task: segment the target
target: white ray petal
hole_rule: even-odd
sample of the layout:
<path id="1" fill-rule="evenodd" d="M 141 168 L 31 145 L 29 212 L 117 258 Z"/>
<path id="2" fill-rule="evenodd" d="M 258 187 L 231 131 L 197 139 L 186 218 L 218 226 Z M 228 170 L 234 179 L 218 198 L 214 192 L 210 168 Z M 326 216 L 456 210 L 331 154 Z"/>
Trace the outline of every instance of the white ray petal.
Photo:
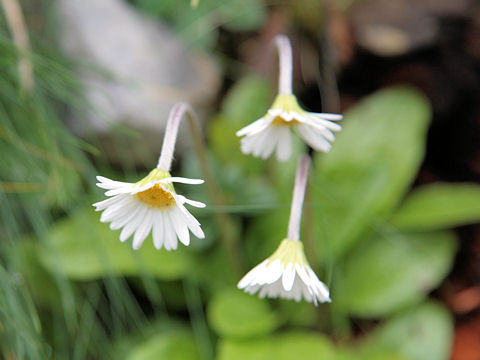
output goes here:
<path id="1" fill-rule="evenodd" d="M 133 241 L 132 246 L 134 250 L 138 250 L 139 249 L 150 232 L 152 225 L 152 217 L 154 213 L 153 209 L 149 209 L 146 213 L 144 218 L 142 222 L 137 229 L 135 233 Z"/>
<path id="2" fill-rule="evenodd" d="M 193 206 L 198 208 L 202 208 L 206 207 L 206 204 L 202 203 L 203 202 L 196 201 L 189 199 L 184 196 L 180 195 L 178 195 L 174 196 L 180 200 L 182 204 L 186 203 Z"/>
<path id="3" fill-rule="evenodd" d="M 169 177 L 161 180 L 158 180 L 158 183 L 162 183 L 166 184 L 174 182 L 178 183 L 191 184 L 203 184 L 205 180 L 201 179 L 193 179 L 181 177 Z"/>
<path id="4" fill-rule="evenodd" d="M 133 233 L 138 227 L 141 223 L 148 209 L 146 206 L 141 206 L 140 205 L 138 215 L 133 218 L 131 222 L 127 223 L 123 229 L 122 230 L 120 236 L 120 241 L 123 242 L 127 240 Z"/>
<path id="5" fill-rule="evenodd" d="M 142 209 L 144 205 L 138 202 L 133 202 L 135 203 L 132 203 L 130 208 L 128 208 L 129 212 L 126 212 L 123 216 L 116 219 L 111 223 L 110 228 L 113 230 L 117 230 L 121 228 L 134 219 Z"/>
<path id="6" fill-rule="evenodd" d="M 188 246 L 190 243 L 190 238 L 188 229 L 187 224 L 183 221 L 183 217 L 180 210 L 177 208 L 175 208 L 170 211 L 170 218 L 171 220 L 177 236 L 180 241 L 185 245 Z"/>
<path id="7" fill-rule="evenodd" d="M 263 118 L 261 118 L 257 120 L 248 125 L 241 129 L 236 132 L 236 136 L 243 136 L 248 134 L 253 131 L 257 130 L 257 129 L 265 127 L 269 123 Z"/>
<path id="8" fill-rule="evenodd" d="M 338 121 L 343 119 L 343 115 L 339 114 L 323 113 L 315 113 L 311 112 L 313 113 L 309 113 L 310 115 L 323 119 L 334 121 Z"/>
<path id="9" fill-rule="evenodd" d="M 164 215 L 165 235 L 165 244 L 168 244 L 168 248 L 166 247 L 167 250 L 176 249 L 178 244 L 177 237 L 172 221 L 171 216 L 171 212 L 169 211 L 165 211 Z"/>
<path id="10" fill-rule="evenodd" d="M 283 287 L 286 291 L 290 291 L 292 288 L 294 283 L 296 272 L 295 274 L 294 264 L 292 263 L 288 263 L 283 274 L 282 279 L 282 283 Z"/>
<path id="11" fill-rule="evenodd" d="M 163 212 L 160 210 L 156 210 L 155 212 L 153 224 L 152 235 L 153 240 L 155 248 L 159 250 L 161 249 L 164 242 L 164 237 Z"/>
<path id="12" fill-rule="evenodd" d="M 279 134 L 276 155 L 278 160 L 283 162 L 287 161 L 290 157 L 291 153 L 291 140 L 290 129 L 287 127 L 280 127 L 279 132 Z"/>
<path id="13" fill-rule="evenodd" d="M 96 207 L 95 211 L 100 211 L 116 203 L 129 196 L 130 195 L 124 194 L 120 195 L 118 195 L 99 202 L 93 204 L 92 206 Z"/>

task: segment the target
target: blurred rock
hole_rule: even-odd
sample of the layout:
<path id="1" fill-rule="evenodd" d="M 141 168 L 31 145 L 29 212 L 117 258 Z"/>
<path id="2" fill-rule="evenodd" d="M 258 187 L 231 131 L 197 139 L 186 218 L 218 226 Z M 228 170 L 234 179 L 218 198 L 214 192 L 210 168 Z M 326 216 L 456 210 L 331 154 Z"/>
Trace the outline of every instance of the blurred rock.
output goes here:
<path id="1" fill-rule="evenodd" d="M 179 39 L 162 24 L 139 13 L 122 0 L 57 0 L 57 5 L 61 44 L 65 53 L 83 64 L 78 70 L 82 79 L 87 84 L 86 93 L 93 108 L 88 117 L 88 124 L 73 122 L 74 129 L 83 136 L 95 135 L 107 141 L 112 124 L 122 124 L 139 131 L 142 137 L 141 141 L 135 140 L 135 149 L 154 145 L 155 151 L 160 149 L 161 137 L 169 111 L 173 104 L 179 101 L 188 101 L 201 113 L 211 103 L 218 90 L 220 82 L 219 73 L 213 61 L 198 50 L 185 48 Z M 180 141 L 186 137 L 180 136 Z"/>
<path id="2" fill-rule="evenodd" d="M 437 36 L 439 27 L 439 17 L 446 16 L 456 16 L 465 15 L 472 1 L 468 0 L 387 0 L 367 0 L 356 2 L 350 11 L 357 42 L 363 47 L 380 56 L 397 56 L 422 46 L 433 43 Z"/>

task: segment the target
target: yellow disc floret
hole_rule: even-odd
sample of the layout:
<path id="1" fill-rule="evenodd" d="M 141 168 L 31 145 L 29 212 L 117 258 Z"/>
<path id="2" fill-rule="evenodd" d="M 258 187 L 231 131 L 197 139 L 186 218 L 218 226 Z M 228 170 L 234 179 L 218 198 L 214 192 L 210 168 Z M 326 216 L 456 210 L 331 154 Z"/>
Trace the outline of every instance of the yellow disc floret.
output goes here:
<path id="1" fill-rule="evenodd" d="M 282 117 L 278 116 L 274 118 L 274 119 L 271 123 L 271 125 L 280 126 L 292 126 L 298 124 L 300 123 L 297 120 L 293 119 L 289 121 L 284 120 Z"/>
<path id="2" fill-rule="evenodd" d="M 136 194 L 139 199 L 153 207 L 166 207 L 174 204 L 175 202 L 174 198 L 169 192 L 165 190 L 158 184 L 157 184 L 147 190 L 140 192 Z"/>
<path id="3" fill-rule="evenodd" d="M 283 111 L 289 112 L 291 111 L 295 112 L 300 115 L 304 113 L 304 110 L 300 106 L 296 98 L 293 94 L 279 94 L 275 99 L 271 107 L 272 110 L 279 109 Z M 270 125 L 281 126 L 292 126 L 300 123 L 295 119 L 288 121 L 280 116 L 276 116 Z"/>
<path id="4" fill-rule="evenodd" d="M 172 194 L 176 194 L 172 183 L 167 184 L 156 184 L 148 189 L 144 191 L 137 193 L 136 196 L 142 201 L 153 207 L 167 207 L 175 204 L 175 200 Z M 136 183 L 136 186 L 143 186 L 147 184 L 152 181 L 162 180 L 166 178 L 171 177 L 170 172 L 156 168 L 149 173 L 146 177 Z"/>

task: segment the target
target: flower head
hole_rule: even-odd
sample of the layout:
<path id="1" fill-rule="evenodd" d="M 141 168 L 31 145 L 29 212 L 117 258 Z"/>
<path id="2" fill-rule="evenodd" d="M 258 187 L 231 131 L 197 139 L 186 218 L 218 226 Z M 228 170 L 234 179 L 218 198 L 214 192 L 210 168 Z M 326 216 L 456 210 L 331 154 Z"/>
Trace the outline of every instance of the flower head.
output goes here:
<path id="1" fill-rule="evenodd" d="M 241 149 L 243 153 L 266 159 L 275 151 L 277 159 L 281 161 L 287 161 L 291 154 L 291 129 L 295 129 L 303 140 L 314 149 L 318 151 L 328 152 L 335 138 L 333 131 L 341 131 L 341 126 L 332 122 L 344 118 L 340 115 L 332 114 L 307 112 L 301 108 L 295 96 L 292 92 L 292 48 L 289 38 L 283 35 L 279 35 L 274 39 L 278 51 L 280 67 L 279 84 L 279 93 L 275 99 L 273 104 L 266 115 L 240 130 L 235 134 L 246 137 L 241 139 Z"/>
<path id="2" fill-rule="evenodd" d="M 329 291 L 327 287 L 317 277 L 306 260 L 302 243 L 298 241 L 289 239 L 284 239 L 275 252 L 271 256 L 255 267 L 242 278 L 238 285 L 238 289 L 243 289 L 250 294 L 254 294 L 258 291 L 261 298 L 267 297 L 271 298 L 278 297 L 300 301 L 303 297 L 306 301 L 315 303 L 330 302 Z"/>
<path id="3" fill-rule="evenodd" d="M 176 194 L 173 184 L 174 182 L 190 184 L 202 184 L 203 180 L 172 177 L 168 171 L 155 168 L 144 178 L 136 183 L 119 182 L 99 176 L 97 186 L 106 190 L 105 195 L 111 198 L 93 204 L 98 212 L 103 210 L 100 221 L 110 223 L 110 229 L 115 230 L 123 228 L 120 234 L 120 239 L 123 243 L 134 233 L 133 248 L 138 250 L 151 230 L 155 248 L 160 249 L 164 246 L 166 250 L 177 249 L 177 238 L 185 245 L 189 246 L 190 240 L 189 229 L 197 238 L 204 238 L 204 234 L 198 222 L 183 205 L 187 204 L 197 207 L 206 207 L 203 203 L 191 200 L 181 195 Z"/>
<path id="4" fill-rule="evenodd" d="M 318 151 L 328 152 L 331 148 L 331 144 L 335 139 L 333 132 L 341 130 L 341 126 L 331 121 L 341 120 L 343 115 L 320 113 L 313 113 L 303 110 L 298 103 L 294 94 L 279 94 L 266 115 L 247 126 L 237 132 L 237 136 L 246 136 L 241 139 L 241 148 L 243 153 L 249 154 L 266 159 L 275 151 L 277 159 L 281 161 L 287 161 L 291 154 L 291 129 L 295 129 L 303 140 L 314 149 Z"/>

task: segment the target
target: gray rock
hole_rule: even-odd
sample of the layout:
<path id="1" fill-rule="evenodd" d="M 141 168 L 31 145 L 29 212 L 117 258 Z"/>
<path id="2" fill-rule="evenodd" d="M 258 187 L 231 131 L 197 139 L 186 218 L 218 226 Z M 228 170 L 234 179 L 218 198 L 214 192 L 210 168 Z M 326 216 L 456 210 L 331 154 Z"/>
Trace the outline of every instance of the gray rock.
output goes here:
<path id="1" fill-rule="evenodd" d="M 107 139 L 113 124 L 122 124 L 139 131 L 142 136 L 142 142 L 159 149 L 161 137 L 169 111 L 173 104 L 179 101 L 186 101 L 202 112 L 211 103 L 219 88 L 220 78 L 216 65 L 206 54 L 191 48 L 187 49 L 177 37 L 165 26 L 145 15 L 141 14 L 122 0 L 57 0 L 57 15 L 59 20 L 60 38 L 61 45 L 66 54 L 83 64 L 78 70 L 83 81 L 87 84 L 86 95 L 94 110 L 88 113 L 88 122 L 73 121 L 74 129 L 82 136 L 96 135 Z M 136 146 L 142 147 L 137 138 Z"/>

